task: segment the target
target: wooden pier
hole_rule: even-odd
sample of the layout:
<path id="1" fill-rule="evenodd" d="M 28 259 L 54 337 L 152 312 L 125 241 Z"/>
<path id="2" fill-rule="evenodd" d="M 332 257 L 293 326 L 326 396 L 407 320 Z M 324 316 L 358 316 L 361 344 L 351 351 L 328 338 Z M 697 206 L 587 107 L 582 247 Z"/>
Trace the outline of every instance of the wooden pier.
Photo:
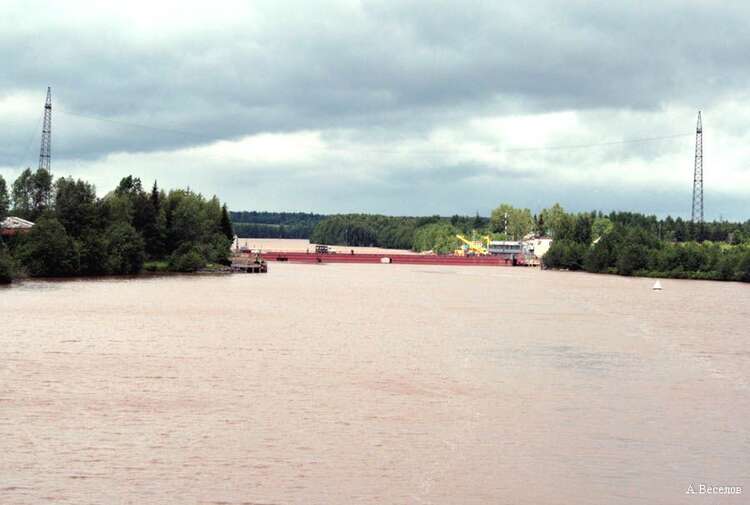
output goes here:
<path id="1" fill-rule="evenodd" d="M 247 260 L 246 258 L 236 257 L 231 264 L 231 271 L 234 273 L 267 273 L 267 263 L 263 260 Z"/>

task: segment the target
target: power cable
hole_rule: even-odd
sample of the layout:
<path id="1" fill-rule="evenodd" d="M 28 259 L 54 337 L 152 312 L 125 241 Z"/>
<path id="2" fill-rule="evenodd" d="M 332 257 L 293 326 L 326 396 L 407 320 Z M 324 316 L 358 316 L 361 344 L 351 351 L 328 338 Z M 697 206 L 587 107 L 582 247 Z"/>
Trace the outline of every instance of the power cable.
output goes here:
<path id="1" fill-rule="evenodd" d="M 652 142 L 692 136 L 692 133 L 680 133 L 662 136 L 619 140 L 620 141 L 607 141 L 583 144 L 520 147 L 514 148 L 492 148 L 494 152 L 501 153 L 524 152 L 555 150 L 576 150 L 610 146 Z M 67 115 L 134 128 L 139 128 L 189 136 L 200 138 L 208 142 L 220 140 L 200 133 L 172 128 L 165 128 L 87 115 L 57 109 L 57 112 Z M 455 153 L 461 149 L 454 149 L 450 150 L 437 150 L 407 151 L 411 154 L 425 154 L 430 155 Z M 358 152 L 385 153 L 394 153 L 403 152 L 403 149 L 359 149 Z M 350 152 L 354 149 L 340 148 L 325 148 L 326 151 Z"/>

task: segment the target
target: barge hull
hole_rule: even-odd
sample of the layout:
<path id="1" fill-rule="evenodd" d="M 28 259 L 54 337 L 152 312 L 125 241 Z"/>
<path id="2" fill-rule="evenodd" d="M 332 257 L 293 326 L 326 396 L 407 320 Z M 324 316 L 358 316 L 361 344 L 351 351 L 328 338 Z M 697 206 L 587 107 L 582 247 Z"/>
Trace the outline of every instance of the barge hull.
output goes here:
<path id="1" fill-rule="evenodd" d="M 343 253 L 323 254 L 304 252 L 264 251 L 260 256 L 266 261 L 282 261 L 308 263 L 383 263 L 425 265 L 487 266 L 524 266 L 523 261 L 505 256 L 463 256 L 441 255 L 399 254 L 375 253 L 363 253 L 347 254 Z"/>

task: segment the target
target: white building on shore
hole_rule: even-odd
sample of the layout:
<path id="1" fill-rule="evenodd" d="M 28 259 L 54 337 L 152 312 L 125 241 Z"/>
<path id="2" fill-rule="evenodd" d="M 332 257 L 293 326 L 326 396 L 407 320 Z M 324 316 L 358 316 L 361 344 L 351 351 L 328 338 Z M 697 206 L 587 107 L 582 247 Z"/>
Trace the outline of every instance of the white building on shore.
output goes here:
<path id="1" fill-rule="evenodd" d="M 552 243 L 552 238 L 543 236 L 537 236 L 530 234 L 525 236 L 523 240 L 524 248 L 526 252 L 535 256 L 540 259 L 549 249 Z"/>
<path id="2" fill-rule="evenodd" d="M 9 216 L 0 223 L 0 235 L 5 236 L 10 236 L 28 232 L 34 226 L 33 222 L 13 216 Z"/>

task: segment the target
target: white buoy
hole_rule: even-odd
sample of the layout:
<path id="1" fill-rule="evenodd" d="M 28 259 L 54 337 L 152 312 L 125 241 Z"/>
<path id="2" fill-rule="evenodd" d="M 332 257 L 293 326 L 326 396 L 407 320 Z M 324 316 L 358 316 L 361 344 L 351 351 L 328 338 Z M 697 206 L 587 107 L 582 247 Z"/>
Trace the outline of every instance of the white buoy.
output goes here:
<path id="1" fill-rule="evenodd" d="M 652 288 L 652 290 L 661 290 L 663 289 L 661 284 L 659 280 L 657 280 L 654 284 Z"/>

